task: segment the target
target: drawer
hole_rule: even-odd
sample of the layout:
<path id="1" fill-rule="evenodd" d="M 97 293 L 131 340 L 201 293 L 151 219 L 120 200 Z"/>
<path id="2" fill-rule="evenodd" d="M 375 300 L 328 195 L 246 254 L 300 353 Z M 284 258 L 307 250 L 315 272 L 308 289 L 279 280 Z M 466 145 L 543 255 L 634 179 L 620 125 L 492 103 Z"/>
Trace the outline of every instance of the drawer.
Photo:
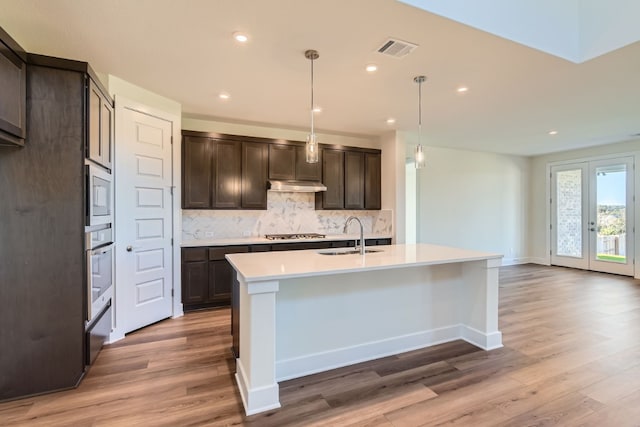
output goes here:
<path id="1" fill-rule="evenodd" d="M 226 246 L 222 247 L 212 247 L 208 249 L 208 260 L 224 260 L 226 254 L 239 253 L 245 253 L 249 252 L 249 246 Z"/>
<path id="2" fill-rule="evenodd" d="M 188 262 L 203 261 L 207 260 L 207 248 L 200 247 L 198 248 L 182 248 L 182 262 Z"/>

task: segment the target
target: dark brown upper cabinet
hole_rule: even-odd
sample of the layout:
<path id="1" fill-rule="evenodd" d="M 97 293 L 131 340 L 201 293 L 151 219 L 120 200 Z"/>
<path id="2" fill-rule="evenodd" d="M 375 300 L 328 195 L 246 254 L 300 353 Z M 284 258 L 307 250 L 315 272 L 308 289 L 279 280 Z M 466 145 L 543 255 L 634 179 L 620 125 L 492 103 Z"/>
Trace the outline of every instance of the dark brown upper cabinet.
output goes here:
<path id="1" fill-rule="evenodd" d="M 364 204 L 365 202 L 364 208 L 370 210 L 377 210 L 381 209 L 381 153 L 364 153 Z"/>
<path id="2" fill-rule="evenodd" d="M 182 209 L 267 209 L 268 144 L 244 139 L 236 136 L 190 131 L 183 131 L 182 158 Z"/>
<path id="3" fill-rule="evenodd" d="M 267 209 L 267 168 L 270 148 L 267 144 L 260 142 L 242 142 L 242 199 L 241 201 L 243 209 Z"/>
<path id="4" fill-rule="evenodd" d="M 6 145 L 23 146 L 26 138 L 26 82 L 27 68 L 25 51 L 0 27 L 0 145 Z"/>
<path id="5" fill-rule="evenodd" d="M 213 174 L 212 183 L 213 188 L 211 209 L 239 209 L 241 206 L 241 168 L 242 161 L 241 156 L 241 144 L 236 141 L 218 140 L 212 140 L 212 159 L 213 163 L 212 170 Z"/>
<path id="6" fill-rule="evenodd" d="M 316 209 L 344 209 L 344 192 L 345 188 L 344 183 L 344 160 L 345 156 L 343 150 L 325 148 L 321 150 L 322 152 L 322 170 L 323 184 L 327 187 L 326 191 L 316 193 Z"/>
<path id="7" fill-rule="evenodd" d="M 105 97 L 94 82 L 90 81 L 88 87 L 88 133 L 87 158 L 103 166 L 108 169 L 112 169 L 113 142 L 114 140 L 114 119 L 113 106 L 110 100 Z"/>
<path id="8" fill-rule="evenodd" d="M 182 146 L 182 207 L 186 209 L 211 209 L 211 204 L 212 174 L 211 169 L 212 163 L 211 158 L 211 140 L 207 138 L 188 136 L 184 136 Z"/>
<path id="9" fill-rule="evenodd" d="M 344 209 L 364 209 L 364 189 L 365 185 L 364 180 L 364 153 L 360 152 L 346 151 L 345 154 L 345 196 Z"/>
<path id="10" fill-rule="evenodd" d="M 307 163 L 305 148 L 304 144 L 286 144 L 274 143 L 269 145 L 269 179 L 276 180 L 288 180 L 317 181 L 321 181 L 321 160 L 317 163 Z"/>
<path id="11" fill-rule="evenodd" d="M 295 176 L 297 180 L 310 181 L 321 181 L 322 173 L 322 149 L 319 153 L 319 161 L 316 163 L 306 163 L 306 153 L 304 145 L 298 145 L 296 148 L 296 153 Z"/>
<path id="12" fill-rule="evenodd" d="M 381 209 L 381 150 L 333 145 L 321 145 L 319 162 L 314 164 L 306 163 L 304 143 L 260 138 L 183 130 L 182 159 L 182 209 L 267 209 L 267 197 L 268 179 L 281 180 L 320 181 L 327 187 L 327 191 L 315 193 L 315 209 Z"/>
<path id="13" fill-rule="evenodd" d="M 296 153 L 296 148 L 294 145 L 280 144 L 269 144 L 269 179 L 276 180 L 295 180 Z"/>
<path id="14" fill-rule="evenodd" d="M 369 209 L 373 210 L 381 208 L 381 150 L 364 149 L 351 147 L 323 147 L 321 151 L 322 159 L 322 181 L 327 188 L 326 192 L 316 193 L 316 209 L 349 209 L 360 210 Z"/>

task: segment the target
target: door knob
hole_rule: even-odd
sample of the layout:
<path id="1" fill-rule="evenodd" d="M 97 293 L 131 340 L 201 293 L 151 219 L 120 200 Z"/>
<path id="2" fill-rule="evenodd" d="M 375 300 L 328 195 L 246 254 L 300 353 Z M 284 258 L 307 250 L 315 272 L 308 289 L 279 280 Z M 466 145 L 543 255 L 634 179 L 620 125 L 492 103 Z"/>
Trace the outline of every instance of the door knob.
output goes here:
<path id="1" fill-rule="evenodd" d="M 590 228 L 590 231 L 595 231 L 595 228 L 591 227 L 593 228 Z"/>
<path id="2" fill-rule="evenodd" d="M 129 245 L 126 247 L 126 251 L 128 252 L 131 252 L 133 248 L 131 245 Z"/>

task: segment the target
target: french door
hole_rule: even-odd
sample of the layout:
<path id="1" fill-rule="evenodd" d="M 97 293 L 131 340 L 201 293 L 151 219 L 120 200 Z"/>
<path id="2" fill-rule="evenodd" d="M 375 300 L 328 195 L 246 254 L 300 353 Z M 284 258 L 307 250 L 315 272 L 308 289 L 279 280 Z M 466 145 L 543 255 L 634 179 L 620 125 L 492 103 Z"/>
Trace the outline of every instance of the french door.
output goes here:
<path id="1" fill-rule="evenodd" d="M 631 276 L 634 276 L 634 247 L 633 158 L 621 158 L 564 164 L 551 167 L 551 264 Z"/>

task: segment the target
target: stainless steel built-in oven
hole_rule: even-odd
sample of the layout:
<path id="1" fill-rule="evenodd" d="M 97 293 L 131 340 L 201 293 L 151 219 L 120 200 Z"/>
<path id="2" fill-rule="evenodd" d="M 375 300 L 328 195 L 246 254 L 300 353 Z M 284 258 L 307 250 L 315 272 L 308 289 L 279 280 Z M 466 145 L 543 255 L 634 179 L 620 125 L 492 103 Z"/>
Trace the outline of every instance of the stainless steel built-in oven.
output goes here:
<path id="1" fill-rule="evenodd" d="M 87 219 L 86 226 L 91 227 L 98 225 L 113 224 L 113 188 L 112 175 L 105 170 L 91 163 L 86 163 L 87 197 Z"/>
<path id="2" fill-rule="evenodd" d="M 113 294 L 114 264 L 114 248 L 112 228 L 108 227 L 102 229 L 86 233 L 87 239 L 87 311 L 86 321 L 88 326 L 101 314 L 111 301 Z"/>

